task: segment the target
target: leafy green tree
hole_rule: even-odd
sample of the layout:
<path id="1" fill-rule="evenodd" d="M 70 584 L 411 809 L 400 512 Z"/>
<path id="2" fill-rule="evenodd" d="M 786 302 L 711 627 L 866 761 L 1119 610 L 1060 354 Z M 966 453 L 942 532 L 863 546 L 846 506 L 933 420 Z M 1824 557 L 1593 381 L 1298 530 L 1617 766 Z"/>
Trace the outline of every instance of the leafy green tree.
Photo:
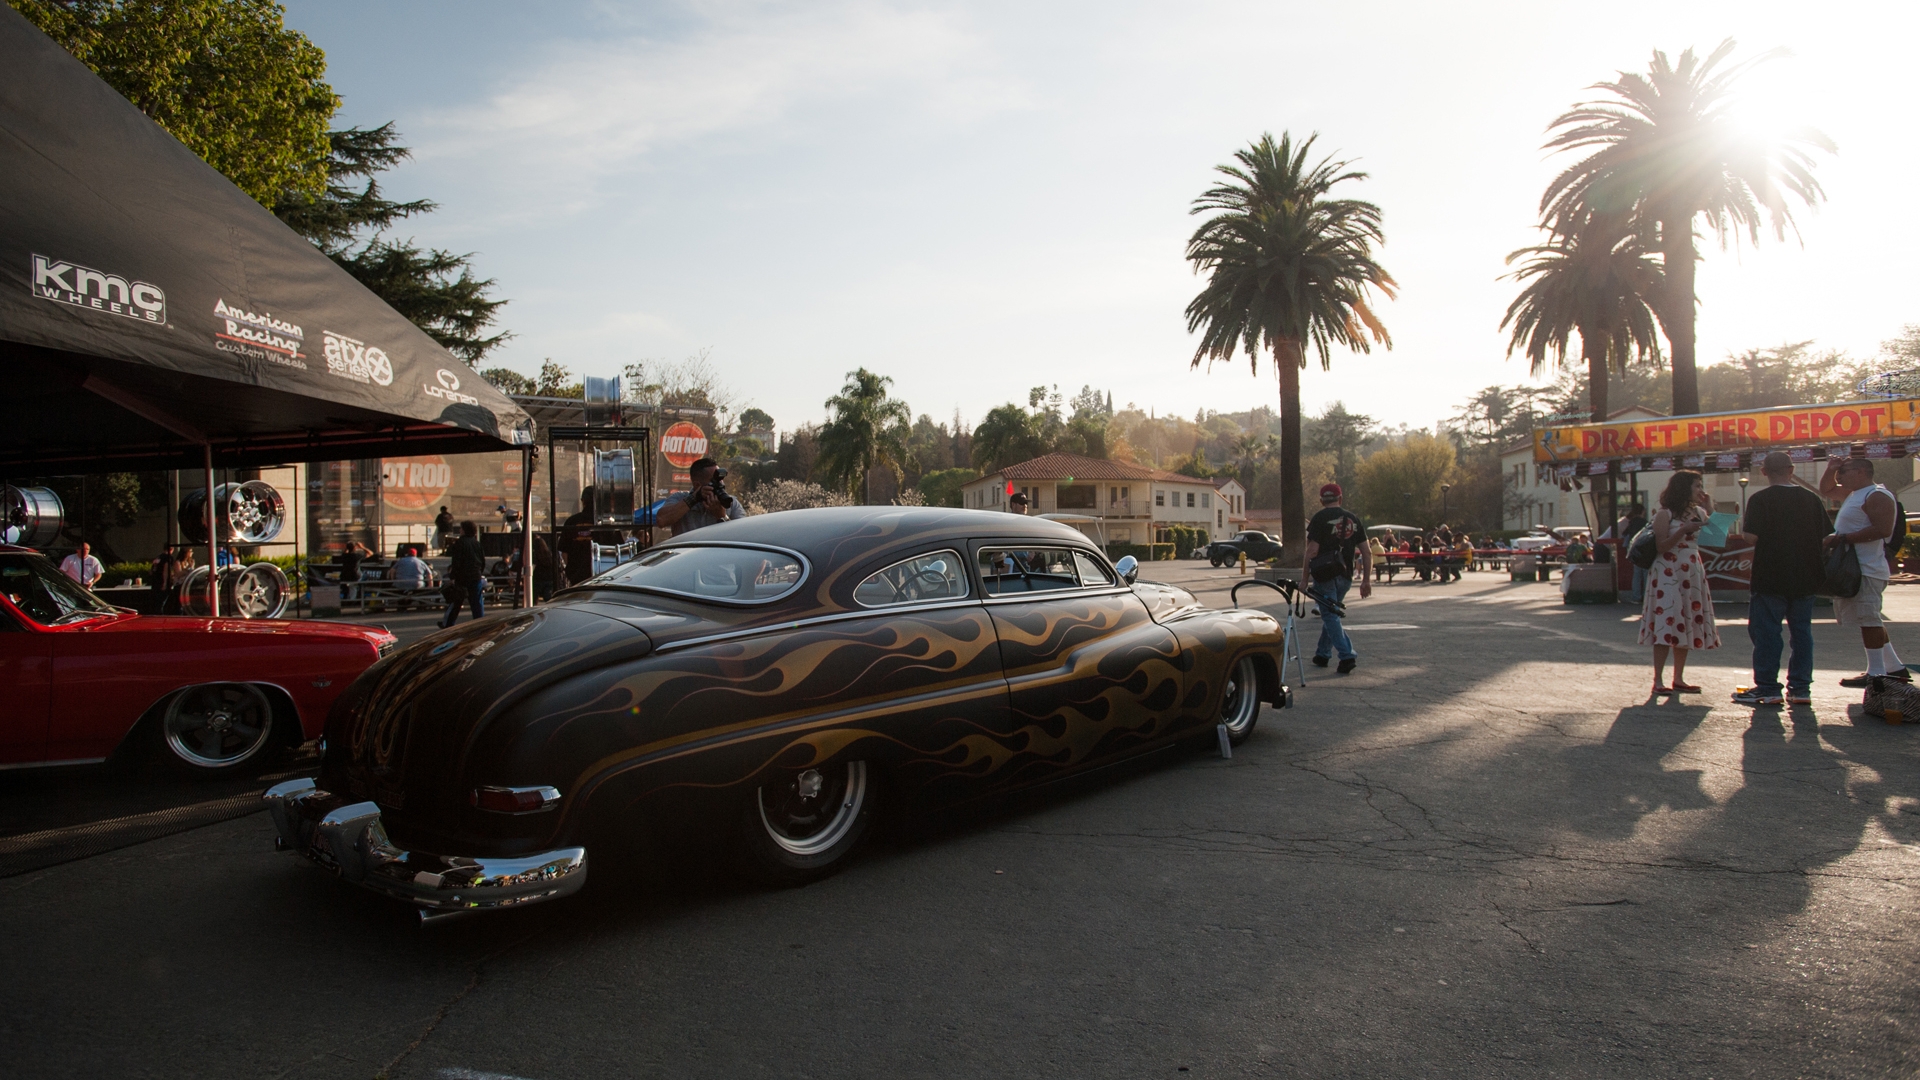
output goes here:
<path id="1" fill-rule="evenodd" d="M 1088 385 L 1083 385 L 1082 389 L 1069 402 L 1071 409 L 1071 418 L 1076 419 L 1096 416 L 1104 418 L 1113 416 L 1110 391 L 1105 395 Z"/>
<path id="2" fill-rule="evenodd" d="M 513 370 L 501 367 L 482 370 L 479 375 L 505 394 L 535 395 L 537 384 L 535 380 Z"/>
<path id="3" fill-rule="evenodd" d="M 825 402 L 834 415 L 819 431 L 819 466 L 829 486 L 845 491 L 863 503 L 870 475 L 876 469 L 886 469 L 899 479 L 906 456 L 912 415 L 906 402 L 890 396 L 891 378 L 873 373 L 863 367 L 849 373 L 840 392 Z"/>
<path id="4" fill-rule="evenodd" d="M 1336 400 L 1328 405 L 1304 433 L 1303 443 L 1309 452 L 1331 454 L 1335 460 L 1335 478 L 1345 487 L 1352 483 L 1358 453 L 1376 437 L 1377 427 L 1374 420 L 1368 415 L 1349 412 L 1341 401 Z"/>
<path id="5" fill-rule="evenodd" d="M 971 446 L 973 462 L 984 472 L 1041 456 L 1048 451 L 1039 418 L 1017 405 L 1010 402 L 991 409 L 972 435 Z"/>
<path id="6" fill-rule="evenodd" d="M 768 413 L 756 407 L 749 407 L 741 411 L 737 419 L 737 428 L 742 431 L 773 431 L 775 426 L 774 418 Z"/>
<path id="7" fill-rule="evenodd" d="M 1702 215 L 1721 239 L 1744 230 L 1757 245 L 1763 216 L 1781 241 L 1792 222 L 1788 196 L 1812 206 L 1826 197 L 1813 175 L 1813 151 L 1838 152 L 1830 138 L 1805 128 L 1774 142 L 1754 134 L 1738 122 L 1735 80 L 1756 65 L 1787 54 L 1774 49 L 1743 65 L 1722 66 L 1736 46 L 1729 38 L 1702 61 L 1689 48 L 1672 64 L 1664 52 L 1654 51 L 1647 74 L 1620 72 L 1616 80 L 1593 86 L 1613 98 L 1581 103 L 1551 122 L 1549 150 L 1593 149 L 1590 155 L 1560 173 L 1549 185 L 1540 204 L 1543 216 L 1559 236 L 1570 236 L 1586 228 L 1590 217 L 1633 216 L 1633 227 L 1662 252 L 1664 273 L 1660 317 L 1669 340 L 1673 379 L 1673 416 L 1700 412 L 1695 350 L 1697 252 L 1693 224 Z"/>
<path id="8" fill-rule="evenodd" d="M 1391 299 L 1396 284 L 1374 257 L 1374 246 L 1385 242 L 1377 205 L 1329 196 L 1335 186 L 1367 177 L 1330 157 L 1308 164 L 1316 135 L 1296 145 L 1286 132 L 1277 143 L 1270 134 L 1235 155 L 1237 164 L 1215 167 L 1229 180 L 1196 198 L 1192 213 L 1216 211 L 1189 239 L 1186 255 L 1197 271 L 1208 273 L 1208 282 L 1186 309 L 1189 331 L 1202 334 L 1192 362 L 1232 359 L 1243 348 L 1256 372 L 1261 349 L 1271 349 L 1280 384 L 1283 544 L 1298 548 L 1306 521 L 1302 487 L 1299 377 L 1309 346 L 1317 352 L 1323 369 L 1330 367 L 1331 344 L 1368 352 L 1374 342 L 1391 348 L 1389 333 L 1371 308 L 1374 288 Z"/>
<path id="9" fill-rule="evenodd" d="M 1451 441 L 1418 431 L 1395 444 L 1374 453 L 1358 464 L 1351 502 L 1363 518 L 1371 522 L 1401 524 L 1427 528 L 1441 523 L 1441 485 L 1457 482 L 1456 453 Z"/>
<path id="10" fill-rule="evenodd" d="M 927 506 L 959 507 L 963 505 L 963 485 L 979 475 L 975 470 L 961 467 L 932 470 L 921 477 L 917 486 Z"/>
<path id="11" fill-rule="evenodd" d="M 309 39 L 283 25 L 284 9 L 270 0 L 7 0 L 14 7 L 142 111 L 257 201 L 270 207 L 287 191 L 317 196 L 327 185 L 328 124 L 340 101 L 324 80 L 326 56 Z"/>
<path id="12" fill-rule="evenodd" d="M 356 279 L 450 351 L 475 365 L 511 335 L 505 332 L 487 334 L 505 301 L 491 298 L 494 280 L 476 278 L 468 256 L 388 238 L 385 231 L 406 218 L 434 210 L 436 205 L 426 200 L 395 202 L 381 194 L 377 176 L 411 156 L 390 123 L 374 129 L 351 129 L 329 132 L 328 181 L 319 193 L 288 190 L 272 205 L 276 215 L 307 238 Z"/>
<path id="13" fill-rule="evenodd" d="M 584 398 L 584 382 L 575 378 L 568 369 L 549 358 L 543 361 L 541 370 L 535 381 L 534 394 L 538 396 L 569 398 Z"/>
<path id="14" fill-rule="evenodd" d="M 1523 349 L 1535 376 L 1542 374 L 1550 356 L 1555 366 L 1564 366 L 1573 334 L 1578 333 L 1588 378 L 1590 417 L 1596 424 L 1608 417 L 1608 369 L 1624 371 L 1632 359 L 1659 360 L 1658 327 L 1650 302 L 1661 289 L 1661 268 L 1646 251 L 1624 215 L 1605 217 L 1590 214 L 1582 228 L 1555 235 L 1549 244 L 1519 249 L 1508 256 L 1508 265 L 1525 256 L 1528 260 L 1509 277 L 1524 284 L 1521 292 L 1507 310 L 1500 329 L 1512 328 L 1507 354 Z"/>

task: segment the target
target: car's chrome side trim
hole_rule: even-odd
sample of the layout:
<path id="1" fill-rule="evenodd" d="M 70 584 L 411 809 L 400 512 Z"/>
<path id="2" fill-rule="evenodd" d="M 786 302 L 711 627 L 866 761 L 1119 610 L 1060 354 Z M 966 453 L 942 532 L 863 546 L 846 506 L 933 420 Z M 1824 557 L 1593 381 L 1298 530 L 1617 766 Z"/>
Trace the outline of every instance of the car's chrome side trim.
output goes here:
<path id="1" fill-rule="evenodd" d="M 677 641 L 661 646 L 655 652 L 662 653 L 738 638 L 753 636 L 771 632 L 808 628 L 813 626 L 851 620 L 880 618 L 894 614 L 906 615 L 919 612 L 981 606 L 982 602 L 977 596 L 933 603 L 905 605 L 881 609 L 861 609 L 768 624 Z"/>
<path id="2" fill-rule="evenodd" d="M 104 762 L 109 759 L 103 757 L 68 759 L 0 764 L 0 771 L 31 768 L 37 768 L 96 764 Z"/>

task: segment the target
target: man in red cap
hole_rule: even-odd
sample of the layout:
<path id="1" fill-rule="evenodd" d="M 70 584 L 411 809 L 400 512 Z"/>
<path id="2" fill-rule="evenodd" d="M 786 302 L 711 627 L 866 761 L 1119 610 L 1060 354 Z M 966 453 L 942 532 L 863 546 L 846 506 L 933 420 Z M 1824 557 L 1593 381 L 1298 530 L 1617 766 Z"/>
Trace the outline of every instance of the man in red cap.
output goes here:
<path id="1" fill-rule="evenodd" d="M 1343 491 L 1337 483 L 1324 484 L 1320 490 L 1322 509 L 1309 521 L 1302 578 L 1313 583 L 1316 591 L 1342 602 L 1354 582 L 1356 564 L 1361 571 L 1360 596 L 1364 599 L 1371 595 L 1371 555 L 1365 543 L 1365 527 L 1362 520 L 1342 506 Z M 1326 667 L 1335 651 L 1339 656 L 1338 673 L 1350 673 L 1357 664 L 1357 655 L 1338 615 L 1326 607 L 1317 609 L 1324 625 L 1312 660 L 1316 666 Z"/>

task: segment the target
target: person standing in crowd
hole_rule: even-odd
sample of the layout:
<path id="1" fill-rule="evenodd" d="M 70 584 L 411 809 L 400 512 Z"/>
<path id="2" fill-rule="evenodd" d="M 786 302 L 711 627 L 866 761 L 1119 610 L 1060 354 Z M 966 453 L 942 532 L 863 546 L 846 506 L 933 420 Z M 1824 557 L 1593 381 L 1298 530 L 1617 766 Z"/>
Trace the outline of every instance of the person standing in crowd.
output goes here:
<path id="1" fill-rule="evenodd" d="M 1328 483 L 1319 490 L 1322 507 L 1309 521 L 1302 581 L 1313 581 L 1315 589 L 1341 603 L 1354 582 L 1356 565 L 1360 572 L 1360 597 L 1370 597 L 1372 557 L 1365 543 L 1365 527 L 1362 520 L 1341 505 L 1343 490 L 1337 483 Z M 1338 673 L 1348 674 L 1357 666 L 1357 655 L 1343 626 L 1341 616 L 1326 604 L 1317 606 L 1324 625 L 1312 659 L 1315 666 L 1326 667 L 1335 652 L 1339 655 Z"/>
<path id="2" fill-rule="evenodd" d="M 1857 594 L 1850 598 L 1834 597 L 1833 604 L 1838 623 L 1860 629 L 1867 662 L 1866 672 L 1840 681 L 1842 687 L 1859 688 L 1871 685 L 1874 675 L 1910 682 L 1912 677 L 1891 645 L 1882 614 L 1882 598 L 1891 575 L 1884 544 L 1893 534 L 1897 503 L 1889 490 L 1875 482 L 1872 461 L 1850 457 L 1831 460 L 1820 484 L 1820 494 L 1841 502 L 1833 521 L 1833 532 L 1823 538 L 1823 546 L 1829 549 L 1852 543 L 1858 559 L 1862 583 Z"/>
<path id="3" fill-rule="evenodd" d="M 442 506 L 434 521 L 436 546 L 439 551 L 446 551 L 454 541 L 455 520 L 448 506 Z"/>
<path id="4" fill-rule="evenodd" d="M 356 539 L 349 541 L 347 547 L 335 558 L 340 569 L 338 578 L 341 588 L 341 597 L 343 601 L 355 599 L 358 594 L 357 586 L 361 579 L 363 561 L 372 555 L 371 551 Z"/>
<path id="5" fill-rule="evenodd" d="M 1428 544 L 1424 535 L 1416 532 L 1408 542 L 1408 549 L 1412 556 L 1411 563 L 1416 576 L 1423 582 L 1431 580 L 1432 561 L 1428 554 Z"/>
<path id="6" fill-rule="evenodd" d="M 85 541 L 81 541 L 74 553 L 69 555 L 62 560 L 60 568 L 68 577 L 90 590 L 104 574 L 104 566 L 90 552 L 90 545 Z"/>
<path id="7" fill-rule="evenodd" d="M 1762 471 L 1769 484 L 1747 500 L 1741 536 L 1753 545 L 1748 627 L 1753 649 L 1754 686 L 1733 695 L 1733 703 L 1751 707 L 1809 703 L 1813 669 L 1813 595 L 1821 590 L 1823 575 L 1822 544 L 1831 530 L 1822 499 L 1794 475 L 1793 464 L 1788 454 L 1776 451 L 1765 456 Z M 1792 649 L 1785 688 L 1778 679 L 1783 648 L 1781 622 L 1786 621 Z"/>
<path id="8" fill-rule="evenodd" d="M 560 550 L 564 558 L 564 574 L 568 585 L 576 585 L 592 576 L 592 529 L 596 522 L 595 507 L 597 491 L 595 487 L 588 486 L 582 489 L 580 496 L 581 510 L 567 518 L 563 524 L 559 541 Z"/>
<path id="9" fill-rule="evenodd" d="M 167 615 L 180 615 L 183 610 L 182 604 L 187 581 L 195 566 L 194 546 L 183 544 L 174 549 L 174 566 L 172 582 L 167 596 L 162 603 L 161 613 Z"/>
<path id="10" fill-rule="evenodd" d="M 411 609 L 414 593 L 431 586 L 433 581 L 433 573 L 429 565 L 419 557 L 419 548 L 410 546 L 403 549 L 403 555 L 391 567 L 391 576 L 396 588 L 402 593 L 402 609 Z"/>
<path id="11" fill-rule="evenodd" d="M 1639 636 L 1640 644 L 1652 644 L 1654 667 L 1653 694 L 1698 693 L 1701 687 L 1684 682 L 1684 670 L 1690 650 L 1718 648 L 1720 644 L 1705 568 L 1695 536 L 1708 521 L 1712 503 L 1700 473 L 1684 470 L 1675 472 L 1660 497 L 1660 508 L 1651 519 L 1658 553 L 1649 576 Z M 1673 657 L 1673 681 L 1669 688 L 1663 678 L 1669 651 Z"/>
<path id="12" fill-rule="evenodd" d="M 659 523 L 670 527 L 673 536 L 746 516 L 739 501 L 716 485 L 717 462 L 710 458 L 701 458 L 688 469 L 692 488 L 680 497 L 668 499 L 658 514 Z"/>
<path id="13" fill-rule="evenodd" d="M 552 597 L 556 578 L 554 553 L 545 533 L 536 532 L 533 537 L 533 574 L 534 596 L 536 603 L 544 602 Z"/>
<path id="14" fill-rule="evenodd" d="M 460 534 L 449 550 L 449 606 L 445 617 L 438 625 L 442 628 L 449 628 L 456 623 L 463 600 L 469 603 L 473 619 L 478 620 L 484 617 L 483 595 L 485 556 L 477 539 L 478 534 L 477 525 L 471 521 L 462 521 L 459 526 Z"/>
<path id="15" fill-rule="evenodd" d="M 1614 533 L 1618 543 L 1618 550 L 1623 554 L 1629 550 L 1634 540 L 1647 525 L 1647 515 L 1643 502 L 1635 501 L 1630 504 L 1625 515 L 1615 524 Z M 1648 570 L 1635 565 L 1633 571 L 1629 602 L 1642 605 Z"/>
<path id="16" fill-rule="evenodd" d="M 1024 516 L 1028 514 L 1029 508 L 1029 502 L 1025 492 L 1017 491 L 1008 499 L 1008 506 L 1009 512 Z"/>
<path id="17" fill-rule="evenodd" d="M 174 545 L 168 543 L 152 564 L 150 570 L 149 586 L 154 598 L 154 612 L 166 613 L 168 601 L 177 585 L 178 564 Z"/>

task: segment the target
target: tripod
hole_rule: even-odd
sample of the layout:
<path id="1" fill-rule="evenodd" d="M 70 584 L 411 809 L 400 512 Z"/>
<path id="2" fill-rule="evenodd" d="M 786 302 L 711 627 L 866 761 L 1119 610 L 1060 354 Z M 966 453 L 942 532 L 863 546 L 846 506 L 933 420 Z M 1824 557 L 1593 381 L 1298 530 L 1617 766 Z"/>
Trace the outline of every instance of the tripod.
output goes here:
<path id="1" fill-rule="evenodd" d="M 1238 591 L 1248 585 L 1262 585 L 1280 592 L 1286 601 L 1280 675 L 1283 680 L 1289 662 L 1295 666 L 1301 685 L 1305 682 L 1304 658 L 1298 642 L 1298 629 L 1297 620 L 1305 618 L 1308 603 L 1333 612 L 1336 616 L 1345 617 L 1344 605 L 1334 598 L 1321 595 L 1312 585 L 1304 586 L 1290 579 L 1269 580 L 1255 579 L 1236 584 L 1229 594 L 1234 606 L 1238 608 Z"/>

